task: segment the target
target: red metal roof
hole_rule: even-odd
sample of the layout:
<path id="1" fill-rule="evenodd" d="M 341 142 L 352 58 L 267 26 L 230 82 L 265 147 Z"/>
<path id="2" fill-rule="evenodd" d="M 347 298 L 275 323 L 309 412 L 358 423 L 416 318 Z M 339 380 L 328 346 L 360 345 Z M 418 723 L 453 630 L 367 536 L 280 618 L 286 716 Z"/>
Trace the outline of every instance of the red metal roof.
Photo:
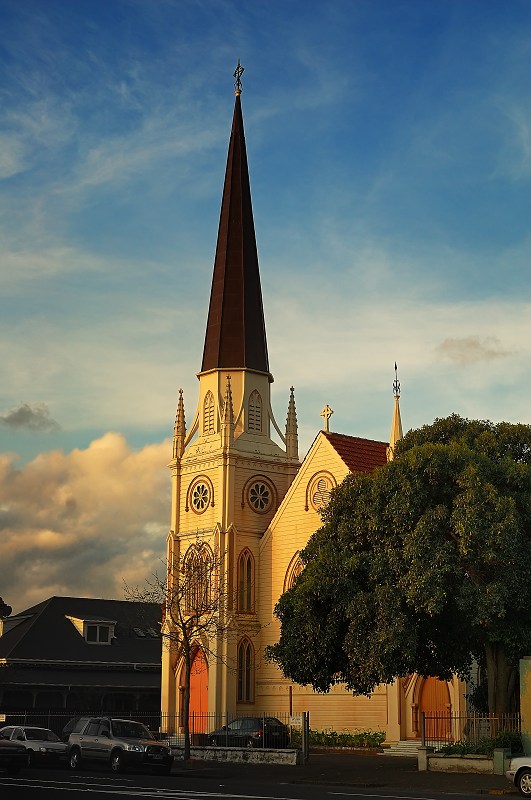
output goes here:
<path id="1" fill-rule="evenodd" d="M 323 431 L 323 434 L 334 448 L 351 472 L 372 472 L 376 467 L 385 465 L 387 462 L 387 453 L 388 443 L 340 434 Z"/>

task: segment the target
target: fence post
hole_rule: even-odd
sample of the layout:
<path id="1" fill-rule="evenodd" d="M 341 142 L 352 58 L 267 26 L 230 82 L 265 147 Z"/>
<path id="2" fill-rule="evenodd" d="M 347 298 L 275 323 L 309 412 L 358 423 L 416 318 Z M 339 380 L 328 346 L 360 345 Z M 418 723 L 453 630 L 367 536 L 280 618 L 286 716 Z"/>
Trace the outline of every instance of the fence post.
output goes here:
<path id="1" fill-rule="evenodd" d="M 425 717 L 425 712 L 421 710 L 421 743 L 422 747 L 426 747 L 426 738 Z"/>
<path id="2" fill-rule="evenodd" d="M 302 712 L 302 733 L 301 750 L 303 764 L 307 762 L 309 758 L 309 712 Z"/>

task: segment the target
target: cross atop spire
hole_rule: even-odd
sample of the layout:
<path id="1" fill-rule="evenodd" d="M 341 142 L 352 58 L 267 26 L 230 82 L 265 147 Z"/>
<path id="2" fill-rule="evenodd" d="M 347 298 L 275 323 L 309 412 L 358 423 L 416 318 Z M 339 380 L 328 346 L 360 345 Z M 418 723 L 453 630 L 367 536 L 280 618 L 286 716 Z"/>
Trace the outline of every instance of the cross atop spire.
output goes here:
<path id="1" fill-rule="evenodd" d="M 240 59 L 238 59 L 238 63 L 236 68 L 232 76 L 236 79 L 234 84 L 235 90 L 235 94 L 240 95 L 242 91 L 242 84 L 241 77 L 245 69 L 240 65 Z"/>

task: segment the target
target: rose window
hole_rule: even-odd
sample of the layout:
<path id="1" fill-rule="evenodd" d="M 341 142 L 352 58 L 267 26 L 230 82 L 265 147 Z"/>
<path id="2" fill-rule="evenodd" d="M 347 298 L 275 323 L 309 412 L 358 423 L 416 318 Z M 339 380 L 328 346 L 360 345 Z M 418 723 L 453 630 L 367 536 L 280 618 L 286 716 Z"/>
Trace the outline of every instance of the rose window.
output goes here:
<path id="1" fill-rule="evenodd" d="M 258 512 L 264 512 L 271 506 L 272 495 L 270 487 L 266 484 L 262 482 L 256 482 L 251 487 L 249 491 L 249 502 L 253 509 Z"/>
<path id="2" fill-rule="evenodd" d="M 210 497 L 210 492 L 208 486 L 204 483 L 198 483 L 193 489 L 191 502 L 194 510 L 198 513 L 203 513 L 208 505 Z"/>

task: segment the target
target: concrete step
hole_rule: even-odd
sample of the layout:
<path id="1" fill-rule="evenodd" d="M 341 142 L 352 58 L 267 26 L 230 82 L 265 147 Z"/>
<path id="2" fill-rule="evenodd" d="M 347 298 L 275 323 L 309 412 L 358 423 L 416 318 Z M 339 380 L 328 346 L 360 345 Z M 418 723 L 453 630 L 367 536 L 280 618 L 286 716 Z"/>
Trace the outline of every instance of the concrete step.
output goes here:
<path id="1" fill-rule="evenodd" d="M 421 745 L 420 740 L 402 740 L 384 749 L 384 755 L 391 756 L 395 756 L 417 758 L 418 754 L 418 749 Z"/>

